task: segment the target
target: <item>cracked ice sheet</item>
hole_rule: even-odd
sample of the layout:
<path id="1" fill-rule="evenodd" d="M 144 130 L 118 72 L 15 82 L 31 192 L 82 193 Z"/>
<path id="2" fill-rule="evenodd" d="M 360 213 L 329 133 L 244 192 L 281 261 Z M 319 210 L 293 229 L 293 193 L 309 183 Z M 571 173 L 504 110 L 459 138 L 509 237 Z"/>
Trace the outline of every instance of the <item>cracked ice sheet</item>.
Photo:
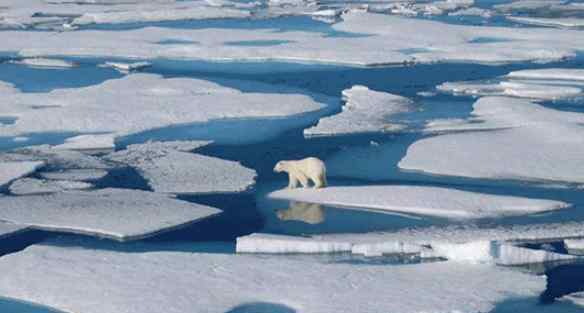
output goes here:
<path id="1" fill-rule="evenodd" d="M 336 135 L 340 135 L 369 132 L 376 132 L 398 130 L 404 128 L 400 124 L 391 122 L 392 116 L 401 113 L 405 113 L 413 110 L 413 104 L 409 99 L 388 93 L 371 90 L 364 86 L 360 86 L 356 85 L 349 89 L 345 89 L 342 93 L 346 103 L 338 114 L 320 119 L 317 125 L 304 130 L 304 135 L 308 137 L 317 136 Z"/>
<path id="2" fill-rule="evenodd" d="M 419 140 L 412 144 L 398 166 L 402 169 L 442 175 L 495 179 L 509 179 L 550 182 L 573 183 L 584 184 L 584 140 L 584 114 L 571 112 L 560 111 L 544 107 L 527 100 L 501 97 L 484 97 L 475 102 L 471 118 L 450 124 L 448 121 L 439 125 L 429 125 L 428 130 L 470 130 L 466 132 L 440 135 Z"/>
<path id="3" fill-rule="evenodd" d="M 0 27 L 19 28 L 30 28 L 65 29 L 70 30 L 71 26 L 93 24 L 108 24 L 186 20 L 222 18 L 246 18 L 250 16 L 249 11 L 210 5 L 205 1 L 190 1 L 186 2 L 168 1 L 127 1 L 87 2 L 82 5 L 78 5 L 79 1 L 57 1 L 27 0 L 4 0 L 2 4 L 6 10 L 0 10 Z M 70 27 L 63 27 L 64 23 Z"/>
<path id="4" fill-rule="evenodd" d="M 510 297 L 534 297 L 545 288 L 545 278 L 487 265 L 471 265 L 446 262 L 400 266 L 356 266 L 345 264 L 321 264 L 310 261 L 235 255 L 166 252 L 127 253 L 80 248 L 64 248 L 46 245 L 36 245 L 17 253 L 0 258 L 0 270 L 5 274 L 0 282 L 0 293 L 7 297 L 42 304 L 62 311 L 91 313 L 106 312 L 144 313 L 225 312 L 247 303 L 265 302 L 284 305 L 299 313 L 399 312 L 403 313 L 460 312 L 465 313 L 488 312 L 499 302 Z M 54 281 L 62 282 L 55 289 Z M 418 292 L 423 292 L 425 296 L 421 299 Z M 448 289 L 443 285 L 448 280 Z"/>
<path id="5" fill-rule="evenodd" d="M 438 90 L 456 95 L 489 96 L 499 95 L 542 100 L 555 100 L 567 98 L 583 97 L 584 77 L 584 70 L 578 69 L 567 69 L 551 68 L 549 69 L 527 70 L 513 71 L 506 75 L 499 78 L 500 82 L 495 82 L 489 81 L 485 82 L 477 81 L 447 82 L 437 86 Z"/>
<path id="6" fill-rule="evenodd" d="M 254 170 L 244 167 L 238 162 L 230 161 L 189 152 L 197 148 L 207 145 L 209 142 L 150 142 L 145 144 L 127 146 L 126 150 L 119 151 L 107 156 L 108 159 L 134 167 L 147 180 L 150 187 L 157 192 L 181 194 L 222 193 L 244 192 L 255 183 L 256 174 Z"/>
<path id="7" fill-rule="evenodd" d="M 508 216 L 538 213 L 565 208 L 568 204 L 557 201 L 493 195 L 462 191 L 451 189 L 432 187 L 408 186 L 386 186 L 373 185 L 367 186 L 332 187 L 317 190 L 308 189 L 281 190 L 268 194 L 270 198 L 290 200 L 346 207 L 405 213 L 461 219 Z"/>
<path id="8" fill-rule="evenodd" d="M 263 118 L 268 119 L 302 117 L 309 113 L 317 113 L 326 106 L 307 95 L 288 93 L 298 91 L 259 83 L 254 86 L 273 93 L 259 93 L 243 92 L 207 81 L 187 78 L 177 78 L 165 79 L 158 75 L 144 74 L 132 74 L 119 79 L 112 79 L 98 85 L 83 88 L 54 90 L 48 93 L 10 93 L 2 96 L 5 101 L 0 107 L 5 114 L 18 118 L 15 123 L 0 128 L 0 136 L 17 136 L 23 134 L 45 132 L 112 133 L 117 137 L 179 124 L 204 123 L 215 120 Z M 222 133 L 211 134 L 211 136 L 225 135 L 222 128 Z M 286 123 L 282 123 L 281 129 L 286 129 Z M 328 101 L 333 101 L 326 97 L 319 97 Z"/>
<path id="9" fill-rule="evenodd" d="M 28 175 L 34 172 L 41 167 L 45 165 L 45 163 L 41 161 L 4 161 L 0 159 L 0 187 L 4 186 L 12 181 L 17 179 Z"/>
<path id="10" fill-rule="evenodd" d="M 0 220 L 7 221 L 17 224 L 25 225 L 44 230 L 77 233 L 122 240 L 134 240 L 150 236 L 163 231 L 169 230 L 219 214 L 220 210 L 210 207 L 174 199 L 167 195 L 135 190 L 111 188 L 93 191 L 68 191 L 45 195 L 23 196 L 16 197 L 12 196 L 0 197 Z"/>
<path id="11" fill-rule="evenodd" d="M 103 31 L 63 32 L 53 36 L 35 32 L 5 31 L 1 33 L 2 51 L 17 53 L 22 56 L 53 56 L 149 59 L 161 58 L 222 61 L 234 60 L 245 61 L 265 61 L 320 62 L 359 65 L 399 64 L 412 61 L 427 63 L 442 61 L 493 63 L 531 61 L 552 61 L 575 56 L 579 48 L 584 46 L 584 36 L 577 30 L 542 29 L 532 28 L 519 29 L 515 28 L 451 25 L 434 21 L 368 13 L 351 13 L 343 15 L 343 21 L 332 26 L 335 31 L 363 34 L 368 36 L 342 37 L 303 31 L 279 32 L 269 29 L 174 29 L 154 27 L 123 31 Z M 257 47 L 249 46 L 233 46 L 225 43 L 236 41 L 261 41 L 276 40 L 285 41 L 282 45 Z M 164 45 L 157 44 L 170 38 L 197 41 L 197 45 L 180 44 Z M 477 45 L 473 43 L 473 38 L 500 37 L 501 41 Z M 403 50 L 432 46 L 431 50 L 413 54 L 404 54 Z"/>

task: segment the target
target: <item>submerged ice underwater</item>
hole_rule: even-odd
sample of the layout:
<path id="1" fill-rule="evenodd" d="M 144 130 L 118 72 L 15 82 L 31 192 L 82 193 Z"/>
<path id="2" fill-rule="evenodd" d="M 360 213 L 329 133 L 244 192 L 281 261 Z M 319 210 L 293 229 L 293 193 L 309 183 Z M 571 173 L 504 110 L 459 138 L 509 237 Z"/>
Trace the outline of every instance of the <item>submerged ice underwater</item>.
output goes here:
<path id="1" fill-rule="evenodd" d="M 1 0 L 0 11 L 0 312 L 129 313 L 303 313 L 584 312 L 584 0 L 259 0 Z"/>

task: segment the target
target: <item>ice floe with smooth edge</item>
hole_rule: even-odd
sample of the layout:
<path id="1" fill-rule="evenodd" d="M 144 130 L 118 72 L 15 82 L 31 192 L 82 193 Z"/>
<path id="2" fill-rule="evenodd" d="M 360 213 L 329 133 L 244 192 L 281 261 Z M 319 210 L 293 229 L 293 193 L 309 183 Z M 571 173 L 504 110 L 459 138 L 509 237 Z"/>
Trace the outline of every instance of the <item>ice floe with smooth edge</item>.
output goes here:
<path id="1" fill-rule="evenodd" d="M 48 93 L 30 93 L 8 94 L 3 98 L 12 105 L 6 109 L 6 114 L 18 117 L 14 124 L 6 125 L 0 129 L 0 136 L 15 136 L 28 133 L 48 132 L 113 133 L 116 137 L 179 124 L 204 123 L 214 120 L 245 119 L 271 119 L 300 117 L 310 113 L 317 113 L 326 106 L 307 95 L 284 93 L 288 89 L 258 83 L 257 88 L 265 88 L 266 93 L 243 92 L 207 81 L 187 78 L 174 78 L 166 79 L 157 75 L 143 74 L 132 74 L 119 79 L 108 80 L 101 84 L 83 88 L 54 90 Z M 214 132 L 211 136 L 232 137 L 221 127 L 221 133 Z M 282 122 L 282 130 L 290 126 Z M 253 138 L 253 128 L 249 132 Z"/>
<path id="2" fill-rule="evenodd" d="M 584 95 L 584 70 L 578 69 L 554 69 L 528 70 L 523 70 L 511 72 L 497 81 L 479 82 L 474 81 L 464 82 L 447 82 L 436 87 L 439 91 L 457 94 L 463 94 L 475 96 L 494 96 L 498 95 L 537 99 L 542 100 L 555 100 L 565 98 L 569 98 L 580 97 Z"/>
<path id="3" fill-rule="evenodd" d="M 76 181 L 56 180 L 44 180 L 32 178 L 23 178 L 15 181 L 10 185 L 9 190 L 13 195 L 25 195 L 34 194 L 53 193 L 68 190 L 81 190 L 93 188 L 93 185 L 89 183 Z"/>
<path id="4" fill-rule="evenodd" d="M 383 92 L 375 91 L 363 86 L 356 85 L 349 89 L 344 90 L 342 93 L 346 103 L 343 107 L 341 112 L 333 116 L 322 118 L 316 126 L 304 130 L 304 136 L 315 136 L 338 135 L 371 132 L 393 131 L 402 129 L 404 126 L 396 122 L 392 122 L 392 117 L 397 114 L 408 112 L 413 110 L 413 104 L 409 99 L 399 96 Z"/>
<path id="5" fill-rule="evenodd" d="M 219 214 L 220 210 L 210 207 L 178 200 L 163 194 L 127 189 L 102 189 L 93 191 L 67 191 L 43 195 L 17 196 L 8 196 L 0 197 L 0 220 L 7 221 L 17 224 L 25 225 L 44 230 L 77 233 L 106 237 L 118 240 L 134 240 L 150 236 L 185 225 Z"/>
<path id="6" fill-rule="evenodd" d="M 542 26 L 559 27 L 584 27 L 584 19 L 580 18 L 571 18 L 567 17 L 561 18 L 547 18 L 529 17 L 525 17 L 507 16 L 506 18 L 514 22 L 525 24 Z"/>
<path id="7" fill-rule="evenodd" d="M 384 185 L 365 186 L 330 187 L 319 190 L 302 189 L 294 190 L 281 190 L 268 194 L 269 198 L 283 199 L 361 209 L 366 209 L 434 216 L 438 216 L 456 219 L 494 217 L 529 214 L 566 208 L 568 204 L 558 201 L 493 195 L 435 187 Z"/>
<path id="8" fill-rule="evenodd" d="M 208 144 L 208 142 L 150 142 L 148 143 L 128 146 L 127 149 L 116 152 L 107 156 L 108 159 L 128 165 L 137 169 L 142 176 L 147 180 L 150 187 L 157 192 L 184 194 L 215 193 L 228 193 L 245 191 L 255 183 L 256 174 L 254 170 L 244 167 L 240 163 L 188 152 Z"/>
<path id="9" fill-rule="evenodd" d="M 39 172 L 38 174 L 43 178 L 51 180 L 78 181 L 96 181 L 104 177 L 108 174 L 108 171 L 103 169 L 67 169 L 65 170 L 61 170 L 49 172 Z"/>
<path id="10" fill-rule="evenodd" d="M 34 172 L 38 169 L 45 165 L 45 162 L 39 161 L 0 161 L 0 187 L 1 187 L 17 179 L 30 174 Z"/>
<path id="11" fill-rule="evenodd" d="M 524 99 L 501 97 L 485 97 L 478 100 L 474 105 L 472 116 L 467 123 L 457 122 L 453 125 L 443 124 L 437 129 L 430 126 L 430 130 L 477 130 L 493 129 L 497 131 L 471 131 L 441 135 L 418 140 L 409 147 L 405 156 L 397 165 L 402 169 L 442 175 L 497 179 L 507 179 L 569 183 L 584 183 L 584 138 L 584 114 L 572 112 L 560 111 L 544 107 Z"/>
<path id="12" fill-rule="evenodd" d="M 356 266 L 348 264 L 321 264 L 313 261 L 238 255 L 166 252 L 127 253 L 103 250 L 52 246 L 48 244 L 31 246 L 23 251 L 0 258 L 0 271 L 5 273 L 0 281 L 0 293 L 7 297 L 42 304 L 62 311 L 91 313 L 104 312 L 142 313 L 227 312 L 245 304 L 261 302 L 281 305 L 299 313 L 362 312 L 401 312 L 405 313 L 452 312 L 470 313 L 490 311 L 499 302 L 508 298 L 536 297 L 545 287 L 545 278 L 488 265 L 475 265 L 446 262 L 401 266 Z M 428 296 L 422 297 L 411 290 L 423 290 Z M 59 288 L 53 288 L 55 280 L 60 282 Z M 157 288 L 152 287 L 155 281 Z"/>
<path id="13" fill-rule="evenodd" d="M 55 149 L 60 149 L 82 151 L 82 152 L 91 153 L 107 152 L 111 151 L 115 149 L 115 140 L 114 135 L 110 134 L 93 134 L 89 135 L 81 135 L 73 137 L 67 138 L 64 143 L 59 145 L 55 146 Z"/>
<path id="14" fill-rule="evenodd" d="M 78 64 L 73 62 L 62 60 L 57 59 L 39 58 L 26 58 L 24 59 L 11 61 L 11 63 L 23 65 L 36 68 L 57 68 L 55 69 L 64 68 L 72 68 L 78 66 Z"/>
<path id="15" fill-rule="evenodd" d="M 46 169 L 57 169 L 61 170 L 70 169 L 110 169 L 115 165 L 109 164 L 105 160 L 78 151 L 55 148 L 47 145 L 42 145 L 40 146 L 32 146 L 15 150 L 11 153 L 0 154 L 0 159 L 5 159 L 10 160 L 11 158 L 20 160 L 41 161 L 46 162 Z"/>
<path id="16" fill-rule="evenodd" d="M 115 58 L 128 58 L 143 60 L 159 58 L 220 61 L 234 60 L 241 61 L 267 61 L 318 62 L 359 65 L 400 64 L 407 62 L 430 63 L 444 61 L 491 63 L 533 61 L 552 61 L 576 56 L 579 47 L 584 46 L 584 39 L 580 31 L 575 30 L 501 27 L 483 27 L 445 24 L 440 22 L 379 14 L 361 13 L 349 13 L 342 16 L 343 21 L 331 26 L 334 31 L 357 34 L 366 36 L 330 36 L 326 34 L 306 31 L 276 32 L 272 29 L 175 29 L 156 27 L 118 31 L 98 30 L 61 33 L 57 36 L 47 36 L 43 33 L 33 32 L 6 31 L 2 33 L 2 50 L 25 57 L 55 56 Z M 256 47 L 227 45 L 226 43 L 236 41 L 263 41 L 267 40 L 286 41 L 281 45 Z M 159 45 L 161 41 L 176 37 L 195 40 L 200 44 Z M 499 37 L 501 41 L 478 45 L 473 43 L 473 39 Z M 411 54 L 402 53 L 405 49 L 420 48 L 430 46 L 432 50 Z"/>
<path id="17" fill-rule="evenodd" d="M 264 234 L 252 234 L 247 236 L 239 237 L 237 239 L 236 251 L 239 253 L 330 253 L 351 252 L 352 245 L 350 243 L 319 240 L 313 240 L 310 238 Z"/>

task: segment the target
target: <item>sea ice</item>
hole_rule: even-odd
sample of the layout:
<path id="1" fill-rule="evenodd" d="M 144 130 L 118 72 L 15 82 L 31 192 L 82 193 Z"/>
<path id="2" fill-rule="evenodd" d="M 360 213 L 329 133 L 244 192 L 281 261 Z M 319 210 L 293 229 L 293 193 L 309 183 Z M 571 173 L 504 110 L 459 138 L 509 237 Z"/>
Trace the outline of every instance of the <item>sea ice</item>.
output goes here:
<path id="1" fill-rule="evenodd" d="M 545 287 L 545 278 L 489 265 L 479 265 L 445 262 L 400 266 L 356 266 L 348 264 L 324 264 L 310 260 L 296 260 L 240 255 L 166 252 L 130 253 L 44 244 L 29 247 L 23 251 L 0 258 L 0 269 L 4 274 L 0 284 L 0 294 L 7 297 L 42 304 L 62 311 L 91 313 L 108 312 L 146 313 L 225 312 L 250 303 L 272 303 L 287 307 L 299 313 L 362 312 L 389 312 L 418 313 L 459 312 L 463 313 L 488 312 L 499 302 L 509 298 L 536 297 Z M 413 291 L 424 291 L 424 297 Z M 54 281 L 60 281 L 59 287 L 55 288 Z"/>
<path id="2" fill-rule="evenodd" d="M 564 241 L 564 245 L 567 251 L 572 254 L 583 255 L 584 255 L 584 239 L 565 239 Z"/>
<path id="3" fill-rule="evenodd" d="M 28 230 L 28 226 L 19 225 L 2 222 L 0 222 L 0 239 L 7 237 L 26 230 L 27 228 Z"/>
<path id="4" fill-rule="evenodd" d="M 409 99 L 388 93 L 371 90 L 364 86 L 357 85 L 345 90 L 342 93 L 346 103 L 343 107 L 342 112 L 332 116 L 320 119 L 317 125 L 308 129 L 304 130 L 304 135 L 310 137 L 315 136 L 338 135 L 371 132 L 378 132 L 398 130 L 404 127 L 398 123 L 392 122 L 392 117 L 397 114 L 408 112 L 413 110 L 413 104 Z"/>
<path id="5" fill-rule="evenodd" d="M 9 190 L 13 195 L 23 195 L 36 194 L 51 193 L 68 190 L 81 190 L 93 188 L 92 184 L 83 182 L 62 180 L 44 180 L 32 178 L 23 178 L 15 181 L 10 185 Z"/>
<path id="6" fill-rule="evenodd" d="M 495 217 L 527 214 L 561 209 L 567 207 L 567 204 L 559 201 L 492 195 L 435 187 L 379 185 L 364 186 L 330 187 L 319 190 L 304 189 L 300 190 L 282 190 L 271 193 L 268 197 L 273 198 L 323 204 L 346 207 L 368 209 L 382 211 L 398 212 L 452 218 L 457 219 Z"/>
<path id="7" fill-rule="evenodd" d="M 246 168 L 238 162 L 230 161 L 188 152 L 209 143 L 207 142 L 151 142 L 144 144 L 128 146 L 126 150 L 117 151 L 107 157 L 111 160 L 122 163 L 136 168 L 155 192 L 182 194 L 217 193 L 228 193 L 245 191 L 255 183 L 256 174 L 254 170 Z"/>
<path id="8" fill-rule="evenodd" d="M 260 234 L 252 234 L 247 236 L 239 237 L 237 239 L 236 251 L 239 253 L 330 253 L 351 252 L 352 244 L 344 242 L 336 242 L 320 240 L 313 240 L 309 238 L 297 237 L 280 235 Z"/>
<path id="9" fill-rule="evenodd" d="M 220 210 L 210 207 L 174 199 L 164 194 L 125 189 L 104 189 L 92 191 L 68 191 L 42 195 L 18 196 L 8 196 L 0 197 L 0 220 L 6 221 L 45 230 L 78 233 L 112 238 L 118 240 L 134 240 L 149 236 L 219 214 Z"/>
<path id="10" fill-rule="evenodd" d="M 428 129 L 441 131 L 454 130 L 493 129 L 497 131 L 482 131 L 448 134 L 421 139 L 410 146 L 405 157 L 397 164 L 402 169 L 419 171 L 435 174 L 481 178 L 541 181 L 554 181 L 566 183 L 584 183 L 584 161 L 581 157 L 584 153 L 584 114 L 557 110 L 541 106 L 527 100 L 502 97 L 483 97 L 474 104 L 474 109 L 468 123 L 442 124 L 439 129 Z"/>
<path id="11" fill-rule="evenodd" d="M 108 171 L 101 169 L 69 169 L 65 170 L 62 170 L 50 172 L 39 172 L 40 176 L 46 179 L 53 180 L 76 181 L 95 181 L 100 179 L 104 177 L 108 174 Z"/>
<path id="12" fill-rule="evenodd" d="M 131 63 L 113 62 L 107 62 L 102 65 L 104 67 L 110 67 L 115 69 L 123 73 L 127 73 L 144 69 L 152 66 L 153 65 L 149 62 L 135 62 Z"/>
<path id="13" fill-rule="evenodd" d="M 57 68 L 55 69 L 64 68 L 72 68 L 78 66 L 76 63 L 68 61 L 56 59 L 38 58 L 26 58 L 24 59 L 11 61 L 11 63 L 19 64 L 24 65 L 31 67 L 38 68 Z"/>
<path id="14" fill-rule="evenodd" d="M 580 18 L 549 18 L 527 17 L 507 16 L 506 18 L 510 20 L 515 22 L 524 24 L 544 26 L 559 27 L 584 27 L 584 19 Z"/>
<path id="15" fill-rule="evenodd" d="M 41 161 L 0 161 L 0 187 L 1 187 L 17 179 L 30 174 L 34 172 L 38 169 L 45 165 L 45 163 Z"/>
<path id="16" fill-rule="evenodd" d="M 157 75 L 143 74 L 132 74 L 119 79 L 109 80 L 99 85 L 75 89 L 64 89 L 54 90 L 48 93 L 23 93 L 3 95 L 5 101 L 11 104 L 6 110 L 6 115 L 15 115 L 19 118 L 14 123 L 0 128 L 0 136 L 15 136 L 29 133 L 48 132 L 111 133 L 117 137 L 178 124 L 197 123 L 204 123 L 214 120 L 245 119 L 259 118 L 268 119 L 299 117 L 309 113 L 319 112 L 325 106 L 309 96 L 284 92 L 281 88 L 257 83 L 258 87 L 263 87 L 272 93 L 261 93 L 243 92 L 207 81 L 187 78 L 174 78 L 166 79 Z M 221 133 L 214 133 L 209 136 L 226 136 L 225 129 L 221 128 Z M 282 129 L 291 126 L 282 122 Z"/>
<path id="17" fill-rule="evenodd" d="M 85 152 L 107 152 L 115 149 L 115 140 L 114 135 L 110 134 L 93 134 L 89 135 L 81 135 L 73 137 L 67 138 L 63 144 L 55 146 L 56 149 L 75 150 Z"/>

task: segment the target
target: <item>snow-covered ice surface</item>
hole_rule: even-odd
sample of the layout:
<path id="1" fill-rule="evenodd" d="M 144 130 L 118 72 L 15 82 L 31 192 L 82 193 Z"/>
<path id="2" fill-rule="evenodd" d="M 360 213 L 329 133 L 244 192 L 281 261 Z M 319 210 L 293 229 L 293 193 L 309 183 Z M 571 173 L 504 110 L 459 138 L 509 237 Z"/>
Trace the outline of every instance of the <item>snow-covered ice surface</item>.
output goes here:
<path id="1" fill-rule="evenodd" d="M 45 164 L 44 162 L 40 161 L 2 161 L 0 164 L 0 187 L 5 185 L 9 183 L 14 180 L 32 173 Z"/>
<path id="2" fill-rule="evenodd" d="M 556 181 L 568 183 L 584 183 L 584 160 L 580 156 L 584 154 L 584 114 L 580 113 L 555 110 L 526 100 L 501 97 L 488 97 L 480 99 L 475 103 L 471 118 L 467 122 L 446 123 L 430 130 L 491 130 L 489 131 L 473 131 L 435 136 L 419 140 L 409 147 L 406 156 L 398 163 L 401 169 L 421 171 L 434 174 L 497 179 L 511 179 L 541 181 Z"/>
<path id="3" fill-rule="evenodd" d="M 268 303 L 281 306 L 297 312 L 405 312 L 488 312 L 498 302 L 509 297 L 534 297 L 546 287 L 544 278 L 486 265 L 469 265 L 446 262 L 404 266 L 367 266 L 357 267 L 347 264 L 322 264 L 306 261 L 215 254 L 159 252 L 128 253 L 80 248 L 65 248 L 45 244 L 30 247 L 21 252 L 0 258 L 0 269 L 6 273 L 0 283 L 0 293 L 8 297 L 42 304 L 68 312 L 157 312 L 180 313 L 194 310 L 200 312 L 226 312 L 247 304 Z M 426 293 L 423 298 L 411 290 L 418 290 Z M 315 284 L 317 277 L 327 277 L 335 279 L 321 279 Z M 61 281 L 61 285 L 55 289 L 54 281 Z"/>
<path id="4" fill-rule="evenodd" d="M 32 178 L 23 178 L 13 182 L 10 186 L 9 190 L 12 194 L 19 195 L 38 194 L 47 193 L 51 193 L 68 190 L 80 190 L 89 189 L 94 186 L 90 183 L 74 181 L 60 180 L 51 181 Z"/>
<path id="5" fill-rule="evenodd" d="M 440 216 L 457 219 L 490 217 L 529 214 L 561 209 L 567 207 L 566 203 L 555 201 L 491 195 L 444 188 L 413 186 L 384 186 L 374 185 L 368 186 L 332 187 L 315 190 L 298 189 L 276 191 L 268 197 L 356 208 L 366 208 L 376 210 L 434 216 Z"/>
<path id="6" fill-rule="evenodd" d="M 74 150 L 93 152 L 100 152 L 113 150 L 115 147 L 114 135 L 110 134 L 98 134 L 94 135 L 81 135 L 73 137 L 67 138 L 63 144 L 56 146 L 57 149 Z"/>
<path id="7" fill-rule="evenodd" d="M 77 66 L 75 63 L 57 59 L 35 58 L 24 58 L 26 59 L 12 61 L 12 63 L 25 65 L 30 67 L 51 68 L 69 68 Z"/>
<path id="8" fill-rule="evenodd" d="M 223 193 L 244 192 L 255 183 L 256 174 L 254 170 L 247 168 L 236 162 L 206 156 L 190 152 L 209 143 L 207 142 L 150 142 L 139 145 L 129 145 L 127 149 L 116 152 L 108 156 L 108 159 L 134 167 L 147 180 L 150 187 L 157 192 L 180 194 Z"/>
<path id="9" fill-rule="evenodd" d="M 527 17 L 523 17 L 509 16 L 508 19 L 515 22 L 533 25 L 549 26 L 554 27 L 584 27 L 584 18 L 547 18 Z"/>
<path id="10" fill-rule="evenodd" d="M 174 199 L 166 195 L 143 191 L 122 189 L 102 189 L 93 191 L 67 191 L 44 195 L 36 195 L 15 197 L 11 196 L 0 197 L 0 205 L 3 209 L 0 213 L 0 220 L 42 229 L 85 234 L 112 238 L 119 240 L 131 240 L 150 236 L 160 232 L 198 221 L 220 213 L 218 209 Z"/>
<path id="11" fill-rule="evenodd" d="M 16 136 L 29 133 L 54 132 L 96 133 L 105 132 L 121 136 L 179 124 L 196 123 L 205 123 L 213 120 L 265 118 L 272 119 L 283 118 L 318 112 L 325 106 L 306 95 L 294 94 L 285 94 L 271 86 L 265 84 L 265 89 L 279 93 L 260 93 L 242 92 L 207 81 L 187 78 L 178 78 L 166 79 L 157 75 L 143 74 L 133 74 L 120 79 L 109 80 L 99 85 L 84 88 L 55 90 L 48 93 L 10 93 L 4 97 L 6 105 L 2 107 L 6 115 L 13 115 L 19 117 L 14 123 L 0 128 L 0 136 Z M 220 133 L 212 136 L 227 136 L 230 134 Z M 282 128 L 287 128 L 284 122 Z"/>
<path id="12" fill-rule="evenodd" d="M 343 97 L 347 103 L 342 107 L 342 112 L 332 116 L 320 119 L 316 127 L 309 128 L 304 131 L 305 136 L 309 137 L 313 136 L 342 135 L 360 133 L 392 131 L 402 129 L 403 125 L 392 122 L 392 117 L 397 114 L 407 112 L 413 110 L 413 105 L 411 101 L 406 98 L 382 92 L 375 91 L 363 86 L 354 86 L 343 91 Z"/>
<path id="13" fill-rule="evenodd" d="M 558 69 L 550 68 L 548 69 L 524 70 L 511 72 L 498 81 L 476 82 L 448 82 L 437 86 L 438 90 L 459 95 L 484 96 L 492 96 L 496 95 L 545 100 L 558 100 L 568 98 L 584 97 L 584 70 L 580 69 Z"/>
<path id="14" fill-rule="evenodd" d="M 0 52 L 15 54 L 25 57 L 37 57 L 56 56 L 149 59 L 163 58 L 170 59 L 226 61 L 230 60 L 249 61 L 266 61 L 319 62 L 358 65 L 402 64 L 406 62 L 428 63 L 440 61 L 494 63 L 532 61 L 553 61 L 576 56 L 584 42 L 580 31 L 576 30 L 500 27 L 479 27 L 463 25 L 453 25 L 434 21 L 379 14 L 353 12 L 342 15 L 342 21 L 331 26 L 334 32 L 353 35 L 333 36 L 308 31 L 280 32 L 270 29 L 256 29 L 252 31 L 234 28 L 184 29 L 153 27 L 117 31 L 101 30 L 63 32 L 56 36 L 46 36 L 41 32 L 3 31 L 4 42 Z M 282 40 L 283 44 L 263 47 L 227 45 L 228 42 Z M 162 45 L 158 43 L 171 38 L 176 38 L 197 42 L 197 44 L 180 44 Z M 498 38 L 498 41 L 479 44 L 474 43 L 475 38 Z M 411 54 L 402 51 L 421 48 L 427 50 Z"/>

